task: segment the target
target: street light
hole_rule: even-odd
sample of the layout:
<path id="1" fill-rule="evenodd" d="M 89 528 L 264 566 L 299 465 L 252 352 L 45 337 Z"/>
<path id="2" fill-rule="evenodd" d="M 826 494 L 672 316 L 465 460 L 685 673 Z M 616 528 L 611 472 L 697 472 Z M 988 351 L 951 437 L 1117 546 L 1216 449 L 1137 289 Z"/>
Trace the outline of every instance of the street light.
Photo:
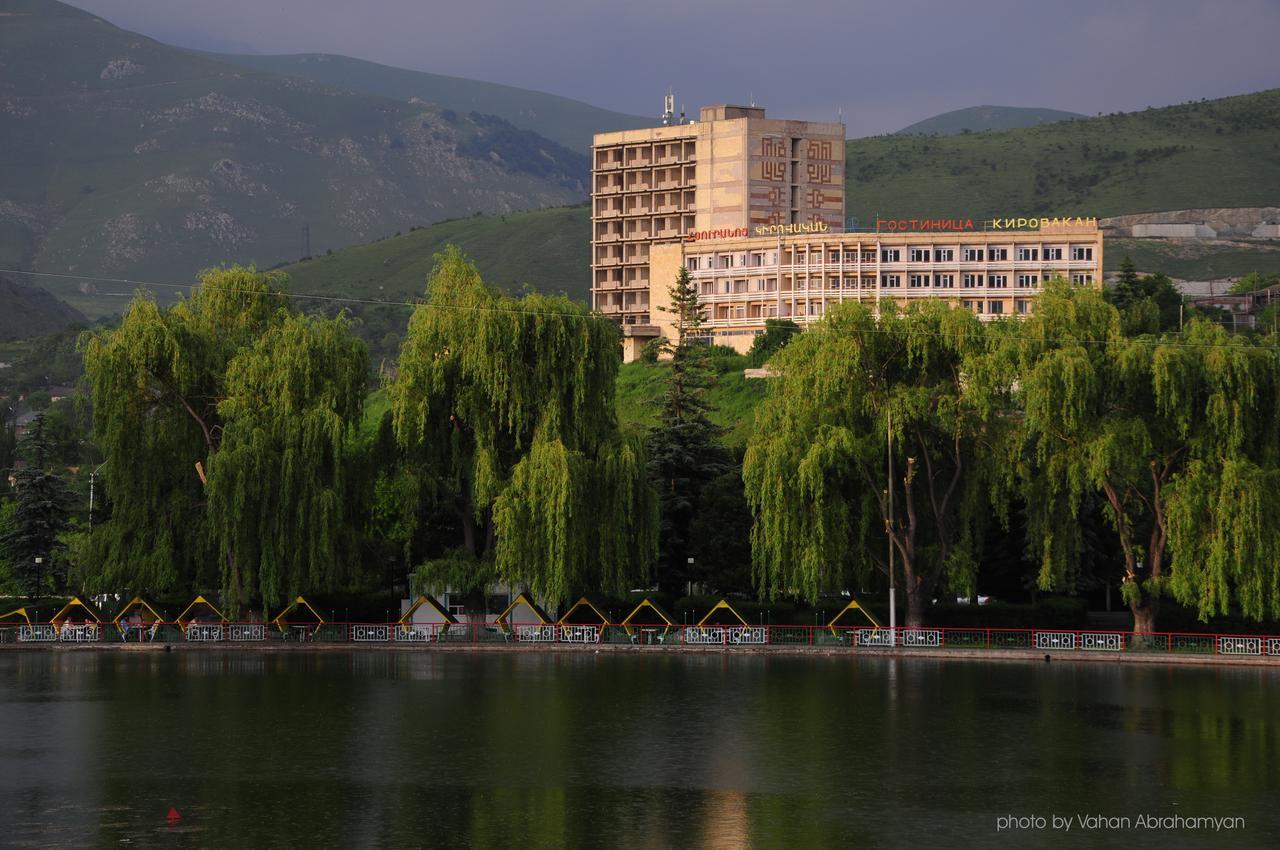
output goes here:
<path id="1" fill-rule="evenodd" d="M 93 525 L 93 516 L 96 474 L 110 461 L 108 460 L 99 465 L 96 469 L 92 470 L 90 474 L 89 507 L 88 524 L 88 528 L 91 533 Z"/>

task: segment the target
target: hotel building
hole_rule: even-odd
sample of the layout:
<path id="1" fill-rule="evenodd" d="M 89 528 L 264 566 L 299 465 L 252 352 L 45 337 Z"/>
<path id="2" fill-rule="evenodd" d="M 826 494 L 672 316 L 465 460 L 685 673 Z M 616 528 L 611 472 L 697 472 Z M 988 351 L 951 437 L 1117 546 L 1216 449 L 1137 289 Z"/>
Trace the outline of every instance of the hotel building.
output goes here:
<path id="1" fill-rule="evenodd" d="M 1102 285 L 1102 237 L 1094 218 L 1014 218 L 989 221 L 896 219 L 877 222 L 877 232 L 844 232 L 844 125 L 767 119 L 762 108 L 724 105 L 702 108 L 699 122 L 596 135 L 593 153 L 593 309 L 618 321 L 623 329 L 624 360 L 634 360 L 644 343 L 659 336 L 673 337 L 673 316 L 661 309 L 669 303 L 668 289 L 683 265 L 697 284 L 712 341 L 746 352 L 768 318 L 788 318 L 802 325 L 819 318 L 835 304 L 853 299 L 878 308 L 887 298 L 905 304 L 916 298 L 946 298 L 986 318 L 1027 313 L 1044 282 L 1058 275 L 1079 285 Z"/>

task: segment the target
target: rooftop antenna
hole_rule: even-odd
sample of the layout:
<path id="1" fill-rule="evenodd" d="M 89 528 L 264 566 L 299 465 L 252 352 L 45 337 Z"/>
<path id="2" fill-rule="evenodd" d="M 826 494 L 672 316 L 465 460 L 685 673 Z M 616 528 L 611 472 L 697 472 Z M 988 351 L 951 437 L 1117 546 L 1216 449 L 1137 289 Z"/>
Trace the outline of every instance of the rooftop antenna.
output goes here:
<path id="1" fill-rule="evenodd" d="M 666 126 L 670 125 L 675 117 L 674 112 L 674 96 L 670 88 L 664 98 L 664 110 L 662 118 L 662 124 Z"/>
<path id="2" fill-rule="evenodd" d="M 686 123 L 685 110 L 685 104 L 681 102 L 680 117 L 679 123 L 682 125 Z"/>
<path id="3" fill-rule="evenodd" d="M 753 92 L 749 92 L 749 104 L 753 109 L 756 105 L 754 100 L 754 96 Z"/>

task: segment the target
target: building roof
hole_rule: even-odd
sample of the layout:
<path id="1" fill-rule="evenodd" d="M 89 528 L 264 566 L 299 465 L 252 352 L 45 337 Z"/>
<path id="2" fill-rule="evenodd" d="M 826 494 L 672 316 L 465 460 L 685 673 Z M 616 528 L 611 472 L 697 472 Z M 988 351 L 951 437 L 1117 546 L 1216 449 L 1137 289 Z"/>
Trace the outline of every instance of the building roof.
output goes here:
<path id="1" fill-rule="evenodd" d="M 326 622 L 323 618 L 303 596 L 299 595 L 283 610 L 270 622 L 283 630 L 283 627 L 294 621 L 285 618 L 292 612 L 296 610 L 303 610 L 309 612 L 314 619 L 315 624 L 323 624 Z"/>
<path id="2" fill-rule="evenodd" d="M 749 624 L 732 606 L 727 600 L 722 598 L 710 609 L 697 624 L 699 626 L 707 625 L 709 620 L 718 612 L 727 612 L 732 618 L 737 620 L 742 626 L 748 626 Z"/>
<path id="3" fill-rule="evenodd" d="M 647 609 L 657 616 L 664 623 L 668 626 L 675 626 L 676 622 L 659 604 L 648 597 L 644 597 L 635 607 L 621 622 L 630 634 L 630 624 L 635 621 L 637 626 L 658 625 L 658 622 L 650 622 L 643 619 L 636 621 L 637 616 L 642 610 Z"/>
<path id="4" fill-rule="evenodd" d="M 140 596 L 136 596 L 123 606 L 111 622 L 117 624 L 128 615 L 130 611 L 137 609 L 143 612 L 151 615 L 152 621 L 159 622 L 164 622 L 164 617 L 147 601 Z"/>
<path id="5" fill-rule="evenodd" d="M 421 607 L 425 605 L 439 613 L 445 622 L 451 624 L 457 624 L 456 618 L 451 614 L 430 594 L 422 594 L 406 611 L 399 620 L 399 624 L 407 624 L 412 622 L 414 613 Z"/>
<path id="6" fill-rule="evenodd" d="M 501 614 L 495 619 L 496 623 L 503 626 L 507 625 L 507 619 L 510 613 L 520 604 L 526 605 L 543 624 L 550 624 L 555 621 L 535 602 L 526 590 L 518 594 Z"/>
<path id="7" fill-rule="evenodd" d="M 875 627 L 879 628 L 880 624 L 868 610 L 860 604 L 859 600 L 855 597 L 851 596 L 849 603 L 843 608 L 828 622 L 827 626 L 835 633 L 837 623 L 844 617 L 852 612 L 857 612 Z"/>
<path id="8" fill-rule="evenodd" d="M 570 622 L 570 617 L 581 608 L 584 614 L 588 612 L 595 614 L 595 621 L 591 624 L 609 625 L 608 618 L 601 609 L 604 606 L 597 606 L 587 595 L 583 595 L 563 614 L 558 622 L 561 624 L 566 624 Z"/>
<path id="9" fill-rule="evenodd" d="M 210 602 L 202 595 L 197 595 L 176 619 L 176 621 L 184 625 L 197 617 L 191 615 L 192 610 L 198 606 L 203 605 L 215 614 L 221 622 L 226 622 L 227 618 L 221 613 L 219 609 Z"/>
<path id="10" fill-rule="evenodd" d="M 72 619 L 71 615 L 74 609 L 78 609 L 89 617 L 93 622 L 100 623 L 106 622 L 95 607 L 85 602 L 78 597 L 73 596 L 50 620 L 51 623 L 59 623 L 65 620 Z"/>

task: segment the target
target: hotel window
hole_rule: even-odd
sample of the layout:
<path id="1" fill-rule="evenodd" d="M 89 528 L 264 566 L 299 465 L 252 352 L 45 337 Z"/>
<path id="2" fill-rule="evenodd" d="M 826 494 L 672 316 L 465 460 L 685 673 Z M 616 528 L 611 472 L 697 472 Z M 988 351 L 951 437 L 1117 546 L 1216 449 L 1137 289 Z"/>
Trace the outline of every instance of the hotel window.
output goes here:
<path id="1" fill-rule="evenodd" d="M 954 275 L 950 274 L 938 274 L 934 276 L 934 288 L 954 288 Z"/>
<path id="2" fill-rule="evenodd" d="M 1063 254 L 1062 248 L 1058 247 L 1046 247 L 1044 250 L 1044 261 L 1061 261 Z"/>
<path id="3" fill-rule="evenodd" d="M 900 275 L 894 274 L 883 274 L 881 277 L 881 286 L 885 288 L 899 288 L 901 282 Z"/>
<path id="4" fill-rule="evenodd" d="M 962 251 L 962 261 L 967 262 L 981 262 L 984 258 L 984 251 L 980 248 L 964 248 Z"/>
<path id="5" fill-rule="evenodd" d="M 882 262 L 891 263 L 889 262 L 895 263 L 900 261 L 900 249 L 883 249 L 881 252 L 881 256 Z"/>
<path id="6" fill-rule="evenodd" d="M 1089 285 L 1093 283 L 1092 273 L 1076 273 L 1071 276 L 1072 283 L 1078 285 Z"/>
<path id="7" fill-rule="evenodd" d="M 962 277 L 962 283 L 964 288 L 975 288 L 983 286 L 983 276 L 980 274 L 964 274 Z"/>
<path id="8" fill-rule="evenodd" d="M 1071 261 L 1093 261 L 1093 250 L 1091 246 L 1073 246 L 1071 249 Z"/>
<path id="9" fill-rule="evenodd" d="M 834 264 L 841 262 L 840 252 L 830 252 L 828 262 Z"/>
<path id="10" fill-rule="evenodd" d="M 842 255 L 842 261 L 845 263 L 852 263 L 856 262 L 857 258 L 856 253 L 845 251 Z"/>
<path id="11" fill-rule="evenodd" d="M 1030 301 L 1025 299 L 1016 299 L 1014 303 L 1016 314 L 1025 315 L 1030 312 Z"/>
<path id="12" fill-rule="evenodd" d="M 909 288 L 927 288 L 930 284 L 930 276 L 926 274 L 913 274 L 909 276 Z"/>
<path id="13" fill-rule="evenodd" d="M 1036 288 L 1039 283 L 1039 275 L 1035 274 L 1020 274 L 1017 279 L 1019 288 Z"/>
<path id="14" fill-rule="evenodd" d="M 1008 276 L 1006 275 L 997 275 L 993 274 L 988 276 L 987 282 L 988 288 L 1006 288 Z"/>
<path id="15" fill-rule="evenodd" d="M 988 303 L 988 313 L 996 315 L 1003 314 L 1003 301 L 992 301 Z"/>
<path id="16" fill-rule="evenodd" d="M 733 259 L 732 255 L 720 255 L 720 268 L 732 268 L 733 264 Z"/>
<path id="17" fill-rule="evenodd" d="M 1038 249 L 1034 248 L 1021 247 L 1017 249 L 1017 261 L 1036 261 L 1038 258 Z"/>
<path id="18" fill-rule="evenodd" d="M 962 305 L 965 309 L 969 309 L 979 315 L 983 313 L 984 302 L 980 300 L 962 300 Z"/>
<path id="19" fill-rule="evenodd" d="M 1008 261 L 1008 248 L 989 248 L 987 252 L 988 254 L 988 260 L 993 262 Z"/>
<path id="20" fill-rule="evenodd" d="M 689 257 L 686 262 L 686 267 L 688 271 L 695 271 L 699 270 L 699 265 L 700 257 Z"/>
<path id="21" fill-rule="evenodd" d="M 861 252 L 861 262 L 865 264 L 875 263 L 876 255 L 874 251 L 867 251 L 865 250 Z"/>
<path id="22" fill-rule="evenodd" d="M 928 262 L 930 258 L 930 250 L 927 248 L 910 248 L 909 258 L 910 262 Z"/>
<path id="23" fill-rule="evenodd" d="M 954 259 L 954 249 L 946 248 L 940 248 L 934 250 L 934 258 L 935 262 L 952 262 Z"/>

